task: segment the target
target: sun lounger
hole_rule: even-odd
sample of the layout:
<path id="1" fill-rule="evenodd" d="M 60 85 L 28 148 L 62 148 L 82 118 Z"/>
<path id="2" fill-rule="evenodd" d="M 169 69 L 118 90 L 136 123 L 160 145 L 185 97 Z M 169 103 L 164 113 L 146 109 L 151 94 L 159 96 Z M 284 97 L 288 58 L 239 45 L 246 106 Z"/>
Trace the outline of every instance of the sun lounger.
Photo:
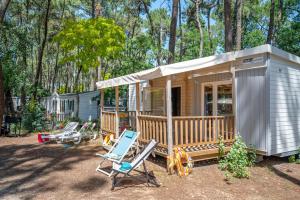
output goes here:
<path id="1" fill-rule="evenodd" d="M 39 133 L 38 136 L 38 141 L 41 143 L 45 143 L 59 140 L 59 138 L 63 136 L 63 135 L 73 131 L 77 128 L 78 124 L 78 122 L 69 122 L 63 129 L 58 132 L 59 131 L 55 131 L 56 133 L 57 134 L 43 133 Z"/>
<path id="2" fill-rule="evenodd" d="M 71 131 L 64 134 L 57 138 L 63 143 L 72 142 L 75 144 L 79 144 L 82 140 L 83 139 L 91 139 L 90 133 L 91 134 L 96 125 L 95 123 L 91 124 L 90 125 L 87 121 L 86 123 L 84 123 L 82 127 L 81 127 L 79 131 Z"/>

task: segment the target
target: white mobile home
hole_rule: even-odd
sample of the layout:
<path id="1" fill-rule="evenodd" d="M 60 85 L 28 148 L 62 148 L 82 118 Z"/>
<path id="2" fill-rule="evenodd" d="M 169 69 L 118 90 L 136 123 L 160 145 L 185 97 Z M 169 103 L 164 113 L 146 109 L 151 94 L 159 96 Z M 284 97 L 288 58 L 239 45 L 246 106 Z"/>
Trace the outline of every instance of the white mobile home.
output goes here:
<path id="1" fill-rule="evenodd" d="M 73 117 L 77 117 L 84 121 L 97 119 L 98 117 L 99 93 L 98 91 L 94 91 L 90 92 L 85 92 L 77 94 L 74 93 L 62 94 L 61 95 L 55 92 L 50 96 L 43 99 L 43 105 L 44 105 L 46 109 L 48 114 L 53 113 L 57 114 L 56 115 L 58 120 L 61 121 L 65 119 L 66 118 Z"/>
<path id="2" fill-rule="evenodd" d="M 295 152 L 300 146 L 300 58 L 296 56 L 269 45 L 263 45 L 254 48 L 230 52 L 208 57 L 162 66 L 136 73 L 104 81 L 97 82 L 97 86 L 100 91 L 108 87 L 116 87 L 116 93 L 119 85 L 134 84 L 136 93 L 131 96 L 136 98 L 136 121 L 137 126 L 132 128 L 141 132 L 140 141 L 145 142 L 152 138 L 160 142 L 160 146 L 156 149 L 156 153 L 166 156 L 171 153 L 174 146 L 184 148 L 195 160 L 216 157 L 218 138 L 222 137 L 229 150 L 236 134 L 240 134 L 248 146 L 254 146 L 260 154 L 285 156 Z M 106 124 L 108 118 L 112 116 L 107 114 L 102 110 L 102 131 L 109 131 L 114 133 L 118 136 L 118 121 L 114 116 L 115 123 Z M 148 81 L 149 86 L 140 89 L 142 81 Z M 141 100 L 146 93 L 148 101 Z M 139 91 L 144 91 L 142 95 Z"/>

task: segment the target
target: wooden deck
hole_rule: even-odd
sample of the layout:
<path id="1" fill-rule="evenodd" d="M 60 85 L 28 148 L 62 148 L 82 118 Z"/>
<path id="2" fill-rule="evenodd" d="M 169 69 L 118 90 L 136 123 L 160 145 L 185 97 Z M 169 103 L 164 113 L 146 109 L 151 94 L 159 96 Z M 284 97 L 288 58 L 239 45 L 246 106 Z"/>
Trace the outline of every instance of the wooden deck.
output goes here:
<path id="1" fill-rule="evenodd" d="M 218 153 L 218 146 L 219 138 L 222 137 L 227 151 L 229 150 L 234 140 L 234 116 L 181 116 L 179 117 L 172 117 L 172 139 L 173 147 L 181 147 L 195 160 L 203 160 L 217 157 Z M 135 114 L 128 114 L 128 123 L 135 126 L 130 128 L 135 129 L 137 124 L 140 131 L 139 142 L 143 144 L 147 143 L 150 139 L 154 139 L 160 143 L 155 150 L 156 154 L 167 158 L 168 152 L 167 120 L 166 116 L 140 115 L 138 117 L 138 122 L 135 121 Z M 102 129 L 104 132 L 115 133 L 116 127 L 116 114 L 113 112 L 103 112 L 102 117 Z M 132 122 L 129 122 L 131 118 Z"/>

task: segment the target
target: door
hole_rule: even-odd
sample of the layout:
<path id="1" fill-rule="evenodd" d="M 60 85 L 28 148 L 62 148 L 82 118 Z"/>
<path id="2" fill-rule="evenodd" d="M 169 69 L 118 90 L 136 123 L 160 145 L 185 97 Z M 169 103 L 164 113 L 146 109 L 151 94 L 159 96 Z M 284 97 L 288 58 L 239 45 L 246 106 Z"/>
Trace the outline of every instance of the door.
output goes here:
<path id="1" fill-rule="evenodd" d="M 172 90 L 172 116 L 180 116 L 181 114 L 181 87 L 173 87 Z"/>

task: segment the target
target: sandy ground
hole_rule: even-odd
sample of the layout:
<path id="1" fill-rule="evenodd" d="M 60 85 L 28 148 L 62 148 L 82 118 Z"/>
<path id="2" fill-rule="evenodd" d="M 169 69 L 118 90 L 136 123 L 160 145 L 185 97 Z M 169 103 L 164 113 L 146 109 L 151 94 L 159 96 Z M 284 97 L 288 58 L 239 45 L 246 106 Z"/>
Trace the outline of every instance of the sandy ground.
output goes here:
<path id="1" fill-rule="evenodd" d="M 229 183 L 224 180 L 223 173 L 219 171 L 215 162 L 208 162 L 198 163 L 192 174 L 187 177 L 181 178 L 176 175 L 167 175 L 162 162 L 147 161 L 147 165 L 154 173 L 161 185 L 160 187 L 148 187 L 145 183 L 132 180 L 127 180 L 121 183 L 120 187 L 117 187 L 115 191 L 111 191 L 111 180 L 107 177 L 94 171 L 100 159 L 95 156 L 95 152 L 103 152 L 102 148 L 95 142 L 85 143 L 75 147 L 66 148 L 60 144 L 50 144 L 46 145 L 38 144 L 36 134 L 26 137 L 12 138 L 0 137 L 0 199 L 119 199 L 221 199 L 300 199 L 300 165 L 287 163 L 285 159 L 271 158 L 270 157 L 251 169 L 251 177 L 248 179 L 233 179 Z"/>

